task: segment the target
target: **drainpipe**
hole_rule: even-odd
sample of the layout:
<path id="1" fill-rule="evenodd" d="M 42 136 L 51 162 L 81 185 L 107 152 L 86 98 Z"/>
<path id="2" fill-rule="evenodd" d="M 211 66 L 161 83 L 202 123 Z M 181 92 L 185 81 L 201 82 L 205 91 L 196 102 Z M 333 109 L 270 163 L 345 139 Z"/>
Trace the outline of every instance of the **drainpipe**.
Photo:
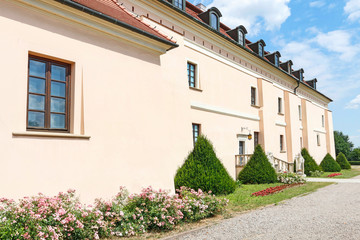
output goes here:
<path id="1" fill-rule="evenodd" d="M 294 94 L 296 95 L 297 88 L 298 88 L 300 84 L 300 80 L 296 81 L 298 82 L 298 84 L 294 90 Z"/>

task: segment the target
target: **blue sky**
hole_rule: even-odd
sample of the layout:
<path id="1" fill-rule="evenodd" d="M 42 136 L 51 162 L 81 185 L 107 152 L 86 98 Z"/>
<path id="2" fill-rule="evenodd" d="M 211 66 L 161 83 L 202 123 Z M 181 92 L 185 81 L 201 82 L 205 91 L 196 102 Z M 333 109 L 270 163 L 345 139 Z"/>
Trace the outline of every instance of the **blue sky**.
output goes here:
<path id="1" fill-rule="evenodd" d="M 305 80 L 318 79 L 317 89 L 335 101 L 329 107 L 333 111 L 334 129 L 341 131 L 350 136 L 351 140 L 356 146 L 360 148 L 360 23 L 360 0 L 248 0 L 189 0 L 195 4 L 202 3 L 207 6 L 216 6 L 223 13 L 222 22 L 232 28 L 242 24 L 247 28 L 248 32 L 247 38 L 251 41 L 264 40 L 267 45 L 265 49 L 270 52 L 279 51 L 282 55 L 282 62 L 291 59 L 294 64 L 294 69 L 304 68 Z"/>

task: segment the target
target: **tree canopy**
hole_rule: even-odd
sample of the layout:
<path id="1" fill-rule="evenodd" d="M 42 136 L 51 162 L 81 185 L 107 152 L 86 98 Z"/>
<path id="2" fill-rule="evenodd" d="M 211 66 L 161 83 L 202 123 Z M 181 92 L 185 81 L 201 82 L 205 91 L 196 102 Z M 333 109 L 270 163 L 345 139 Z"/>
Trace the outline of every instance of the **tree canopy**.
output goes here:
<path id="1" fill-rule="evenodd" d="M 341 152 L 349 159 L 350 152 L 351 152 L 354 145 L 350 140 L 349 136 L 344 134 L 340 131 L 334 131 L 334 135 L 335 145 L 336 155 L 337 155 Z"/>

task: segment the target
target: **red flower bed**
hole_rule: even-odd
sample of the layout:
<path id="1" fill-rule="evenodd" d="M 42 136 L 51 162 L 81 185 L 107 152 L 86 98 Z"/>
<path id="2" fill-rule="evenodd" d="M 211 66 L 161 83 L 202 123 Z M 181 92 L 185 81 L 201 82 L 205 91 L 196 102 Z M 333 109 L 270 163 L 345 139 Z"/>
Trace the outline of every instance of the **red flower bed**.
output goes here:
<path id="1" fill-rule="evenodd" d="M 329 175 L 326 177 L 330 177 L 329 178 L 342 175 L 342 173 L 334 173 Z"/>
<path id="2" fill-rule="evenodd" d="M 267 189 L 252 193 L 252 196 L 265 196 L 276 193 L 277 192 L 282 191 L 282 190 L 287 188 L 292 187 L 299 185 L 303 185 L 300 183 L 295 183 L 293 184 L 287 184 L 273 187 L 267 188 Z"/>

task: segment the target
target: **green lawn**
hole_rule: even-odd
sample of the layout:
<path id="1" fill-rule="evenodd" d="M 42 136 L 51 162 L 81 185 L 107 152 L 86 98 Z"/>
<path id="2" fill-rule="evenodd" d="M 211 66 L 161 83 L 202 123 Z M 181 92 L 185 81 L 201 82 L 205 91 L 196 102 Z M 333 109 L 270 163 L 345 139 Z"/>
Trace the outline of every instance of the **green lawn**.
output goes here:
<path id="1" fill-rule="evenodd" d="M 352 169 L 350 170 L 343 170 L 341 171 L 342 175 L 333 177 L 334 178 L 350 178 L 360 175 L 360 168 L 358 167 L 352 167 Z M 322 178 L 327 178 L 328 175 L 333 174 L 332 172 L 325 172 L 319 177 Z"/>
<path id="2" fill-rule="evenodd" d="M 285 189 L 282 191 L 271 195 L 265 196 L 251 196 L 252 193 L 266 189 L 266 188 L 281 185 L 280 183 L 270 184 L 248 185 L 242 185 L 241 187 L 237 188 L 235 192 L 229 195 L 225 196 L 229 200 L 229 204 L 228 209 L 232 212 L 239 212 L 253 209 L 271 204 L 276 204 L 284 200 L 292 198 L 303 194 L 312 192 L 322 187 L 332 184 L 333 183 L 314 183 L 310 182 L 303 185 Z"/>

